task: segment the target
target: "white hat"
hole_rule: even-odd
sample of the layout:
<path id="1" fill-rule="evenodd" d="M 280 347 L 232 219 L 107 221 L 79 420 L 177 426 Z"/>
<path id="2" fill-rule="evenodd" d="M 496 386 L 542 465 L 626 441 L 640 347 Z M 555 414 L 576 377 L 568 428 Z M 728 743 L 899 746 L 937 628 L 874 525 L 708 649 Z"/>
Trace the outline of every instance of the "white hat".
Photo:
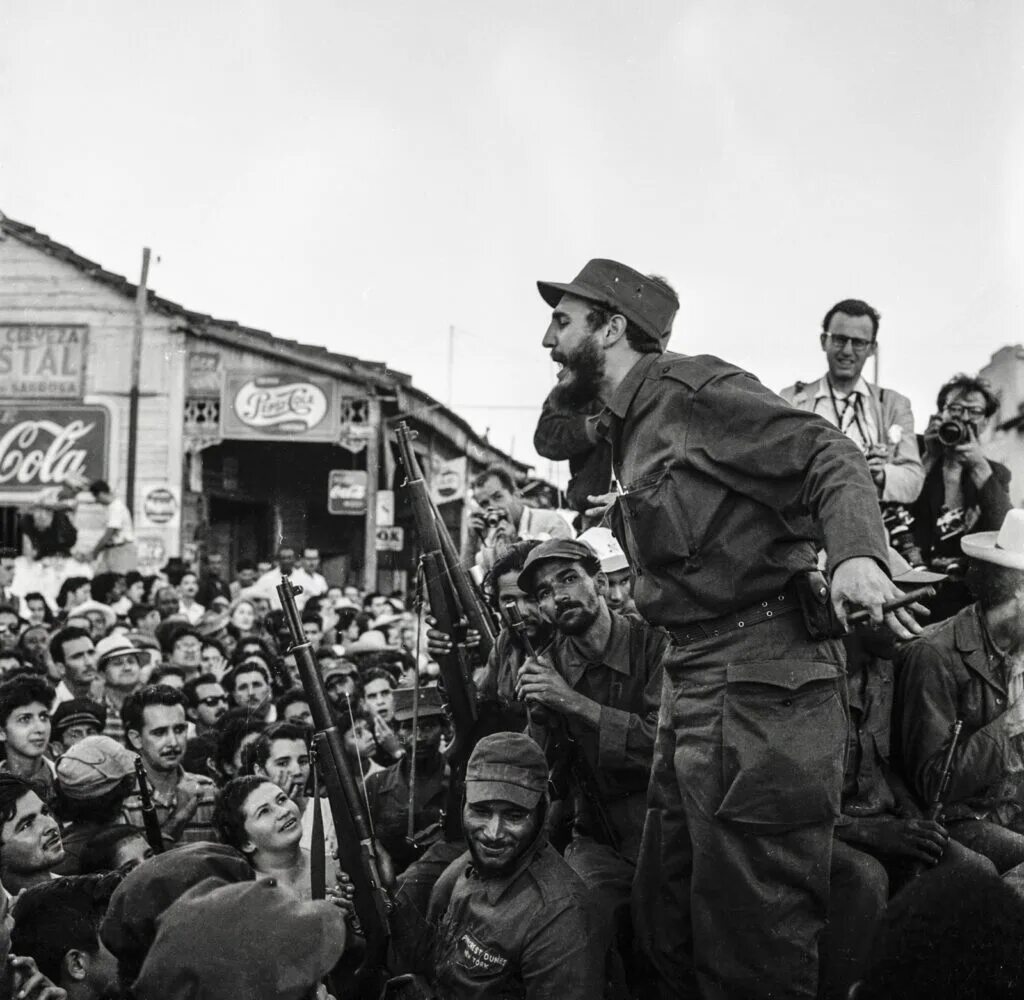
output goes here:
<path id="1" fill-rule="evenodd" d="M 1002 526 L 999 532 L 990 531 L 977 533 L 965 536 L 961 539 L 961 548 L 968 557 L 1012 569 L 1024 571 L 1024 509 L 1011 509 L 1006 515 Z"/>
<path id="2" fill-rule="evenodd" d="M 629 564 L 626 556 L 610 529 L 603 527 L 591 527 L 578 536 L 578 540 L 586 543 L 594 550 L 600 561 L 602 572 L 611 573 L 629 568 Z"/>

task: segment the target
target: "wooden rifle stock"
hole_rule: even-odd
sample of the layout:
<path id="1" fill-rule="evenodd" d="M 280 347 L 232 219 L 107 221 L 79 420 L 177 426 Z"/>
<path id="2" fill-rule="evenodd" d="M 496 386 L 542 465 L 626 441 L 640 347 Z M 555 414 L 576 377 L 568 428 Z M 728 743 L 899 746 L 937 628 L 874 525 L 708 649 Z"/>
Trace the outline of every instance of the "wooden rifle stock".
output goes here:
<path id="1" fill-rule="evenodd" d="M 412 444 L 416 433 L 403 421 L 398 426 L 396 434 L 401 460 L 406 472 L 405 486 L 408 490 L 421 549 L 424 553 L 437 552 L 446 567 L 447 579 L 469 627 L 479 633 L 480 641 L 477 650 L 483 663 L 489 657 L 497 632 L 497 628 L 492 612 L 483 599 L 475 582 L 461 562 L 457 549 L 432 499 Z"/>
<path id="2" fill-rule="evenodd" d="M 364 809 L 359 789 L 345 755 L 344 748 L 311 646 L 304 634 L 295 598 L 300 589 L 285 577 L 277 588 L 291 641 L 290 652 L 294 655 L 300 678 L 310 709 L 318 758 L 323 766 L 324 778 L 338 842 L 339 862 L 354 886 L 354 905 L 366 943 L 366 951 L 362 962 L 354 974 L 359 995 L 375 996 L 385 966 L 391 933 L 389 919 L 393 906 L 389 887 L 384 880 L 377 848 Z"/>
<path id="3" fill-rule="evenodd" d="M 621 840 L 611 821 L 593 769 L 582 748 L 569 726 L 568 721 L 561 713 L 543 706 L 549 728 L 552 734 L 555 754 L 561 753 L 565 768 L 588 803 L 599 828 L 595 833 L 609 846 L 617 852 L 621 850 Z M 504 604 L 510 625 L 525 655 L 536 660 L 537 655 L 527 634 L 525 622 L 515 602 L 510 601 Z M 559 782 L 556 778 L 557 768 L 552 771 L 552 784 L 558 792 Z"/>
<path id="4" fill-rule="evenodd" d="M 156 810 L 150 790 L 143 762 L 140 756 L 135 759 L 135 768 L 139 792 L 145 835 L 147 841 L 155 854 L 162 853 L 165 848 L 163 836 Z"/>

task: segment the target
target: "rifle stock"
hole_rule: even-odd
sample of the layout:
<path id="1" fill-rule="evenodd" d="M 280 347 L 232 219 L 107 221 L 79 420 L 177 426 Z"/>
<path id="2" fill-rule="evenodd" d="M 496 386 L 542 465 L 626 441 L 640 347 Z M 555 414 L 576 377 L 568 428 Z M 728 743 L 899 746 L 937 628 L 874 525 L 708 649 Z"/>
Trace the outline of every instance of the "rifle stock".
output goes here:
<path id="1" fill-rule="evenodd" d="M 384 879 L 378 851 L 365 814 L 358 786 L 349 766 L 312 648 L 305 637 L 294 595 L 302 591 L 285 578 L 277 587 L 292 644 L 289 651 L 294 655 L 312 718 L 318 758 L 323 766 L 325 785 L 337 836 L 339 859 L 342 868 L 352 881 L 354 889 L 354 905 L 366 942 L 365 956 L 355 973 L 356 987 L 374 990 L 384 969 L 391 934 L 389 920 L 393 905 L 389 888 Z"/>

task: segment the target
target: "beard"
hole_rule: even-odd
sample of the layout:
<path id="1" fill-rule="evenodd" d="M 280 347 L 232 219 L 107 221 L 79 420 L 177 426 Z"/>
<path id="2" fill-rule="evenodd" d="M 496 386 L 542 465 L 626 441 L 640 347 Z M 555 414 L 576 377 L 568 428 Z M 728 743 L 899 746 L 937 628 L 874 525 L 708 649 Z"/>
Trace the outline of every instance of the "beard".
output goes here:
<path id="1" fill-rule="evenodd" d="M 552 391 L 552 401 L 560 410 L 579 410 L 598 399 L 605 372 L 606 363 L 604 354 L 594 339 L 588 338 L 580 343 L 571 354 L 562 358 L 553 352 L 552 356 L 554 360 L 563 362 L 564 370 L 559 381 Z"/>
<path id="2" fill-rule="evenodd" d="M 573 604 L 560 610 L 556 613 L 555 628 L 564 635 L 573 636 L 581 635 L 587 632 L 598 618 L 599 611 L 594 608 L 588 608 L 581 604 Z"/>

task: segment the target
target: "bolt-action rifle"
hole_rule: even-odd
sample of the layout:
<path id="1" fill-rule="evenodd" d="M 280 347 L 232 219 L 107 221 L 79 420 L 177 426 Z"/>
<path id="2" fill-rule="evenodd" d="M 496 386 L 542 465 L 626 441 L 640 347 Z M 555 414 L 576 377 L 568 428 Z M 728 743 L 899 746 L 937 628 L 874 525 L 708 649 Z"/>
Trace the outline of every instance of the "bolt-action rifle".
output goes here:
<path id="1" fill-rule="evenodd" d="M 379 854 L 364 809 L 359 789 L 349 765 L 311 645 L 304 635 L 295 597 L 301 590 L 285 577 L 277 588 L 291 641 L 290 651 L 294 656 L 312 718 L 317 757 L 321 765 L 337 838 L 339 862 L 353 884 L 355 909 L 366 943 L 364 958 L 355 973 L 355 996 L 376 996 L 385 967 L 390 934 L 389 916 L 393 908 L 389 885 L 385 883 Z"/>
<path id="2" fill-rule="evenodd" d="M 472 628 L 480 635 L 476 653 L 485 663 L 493 646 L 496 631 L 493 617 L 471 577 L 459 561 L 457 551 L 431 497 L 412 444 L 415 433 L 403 421 L 397 429 L 397 438 L 422 554 L 420 559 L 430 609 L 438 629 L 451 637 L 452 651 L 437 657 L 446 704 L 454 732 L 453 739 L 445 751 L 450 773 L 444 813 L 444 836 L 448 842 L 462 838 L 461 804 L 466 766 L 478 736 L 478 712 L 476 691 L 472 676 L 474 654 L 467 643 L 467 631 Z"/>
<path id="3" fill-rule="evenodd" d="M 621 840 L 611 821 L 593 769 L 563 714 L 544 706 L 543 714 L 552 739 L 549 755 L 557 762 L 551 773 L 551 783 L 555 797 L 563 797 L 574 784 L 586 801 L 598 827 L 593 834 L 617 852 L 621 849 Z M 510 601 L 503 604 L 510 626 L 526 658 L 537 659 L 537 654 L 527 634 L 525 622 L 515 601 Z M 532 719 L 537 713 L 536 707 L 530 712 Z"/>

